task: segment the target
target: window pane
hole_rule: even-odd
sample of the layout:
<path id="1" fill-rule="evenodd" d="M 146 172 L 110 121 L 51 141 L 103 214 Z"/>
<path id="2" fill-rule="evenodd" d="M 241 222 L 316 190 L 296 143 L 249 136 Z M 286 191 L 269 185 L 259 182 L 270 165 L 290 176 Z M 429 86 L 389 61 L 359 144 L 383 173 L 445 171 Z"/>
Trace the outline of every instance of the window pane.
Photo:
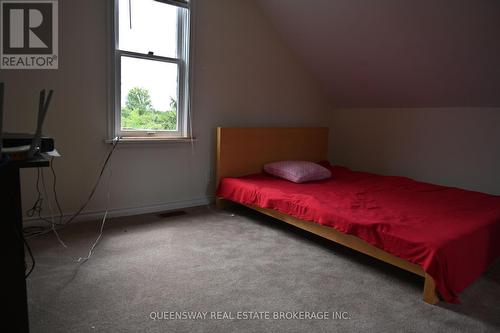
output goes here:
<path id="1" fill-rule="evenodd" d="M 166 130 L 175 131 L 178 127 L 177 107 L 178 95 L 178 68 L 177 64 L 151 60 L 140 59 L 123 56 L 121 59 L 121 126 L 123 131 L 142 130 Z"/>
<path id="2" fill-rule="evenodd" d="M 119 49 L 146 54 L 151 51 L 156 55 L 175 58 L 177 53 L 177 7 L 152 0 L 130 0 L 131 7 L 128 0 L 119 0 Z"/>

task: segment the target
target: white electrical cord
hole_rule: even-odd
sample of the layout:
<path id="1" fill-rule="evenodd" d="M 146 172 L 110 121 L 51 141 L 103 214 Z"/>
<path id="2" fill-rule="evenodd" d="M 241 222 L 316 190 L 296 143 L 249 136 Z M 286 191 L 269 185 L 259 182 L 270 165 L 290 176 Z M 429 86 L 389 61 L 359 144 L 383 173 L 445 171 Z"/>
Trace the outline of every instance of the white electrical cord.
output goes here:
<path id="1" fill-rule="evenodd" d="M 63 223 L 62 222 L 63 215 L 57 198 L 56 187 L 56 175 L 51 160 L 51 166 L 54 179 L 53 187 L 54 193 L 54 198 L 60 212 L 60 223 L 56 224 L 54 220 L 54 214 L 46 187 L 43 171 L 39 167 L 37 170 L 42 183 L 44 195 L 41 200 L 42 195 L 38 187 L 38 178 L 37 181 L 37 186 L 38 198 L 34 206 L 30 211 L 33 211 L 33 214 L 38 213 L 39 218 L 51 224 L 51 229 L 46 230 L 41 232 L 37 232 L 25 238 L 30 238 L 48 233 L 52 231 L 56 236 L 60 244 L 66 248 L 67 248 L 66 244 L 60 239 L 57 229 L 63 228 L 70 224 L 83 210 L 93 197 L 103 174 L 109 163 L 109 175 L 107 187 L 107 203 L 105 213 L 102 221 L 99 235 L 91 247 L 87 256 L 85 257 L 81 257 L 76 261 L 81 262 L 85 262 L 92 256 L 93 252 L 103 235 L 104 226 L 107 218 L 110 204 L 110 186 L 112 173 L 111 166 L 111 158 L 116 147 L 121 137 L 116 137 L 113 141 L 113 146 L 108 154 L 94 187 L 91 192 L 87 200 L 76 213 L 71 216 L 70 219 Z M 49 220 L 40 216 L 41 206 L 43 199 L 48 200 L 47 201 L 51 215 Z M 26 276 L 27 278 L 32 271 L 33 271 L 35 263 L 33 256 L 32 255 L 33 263 L 30 272 Z M 31 256 L 31 251 L 26 240 L 24 240 L 30 254 Z"/>
<path id="2" fill-rule="evenodd" d="M 71 216 L 64 224 L 66 226 L 73 222 L 76 217 L 80 215 L 80 214 L 86 207 L 94 195 L 107 166 L 110 161 L 115 149 L 120 141 L 120 137 L 115 137 L 113 140 L 113 146 L 108 154 L 106 159 L 103 165 L 100 173 L 93 188 L 84 204 L 80 207 L 80 209 Z"/>
<path id="3" fill-rule="evenodd" d="M 67 245 L 63 242 L 55 228 L 56 222 L 55 224 L 54 218 L 54 214 L 49 196 L 47 191 L 44 176 L 44 172 L 42 168 L 41 173 L 41 177 L 42 187 L 44 192 L 44 196 L 47 203 L 48 203 L 49 209 L 51 216 L 50 215 L 51 221 L 51 229 L 55 235 L 60 244 L 67 249 Z"/>
<path id="4" fill-rule="evenodd" d="M 94 242 L 89 251 L 88 255 L 85 257 L 81 257 L 76 261 L 79 262 L 86 262 L 92 255 L 95 248 L 98 244 L 101 238 L 102 238 L 104 226 L 106 221 L 109 209 L 110 203 L 110 186 L 112 175 L 111 163 L 110 162 L 109 169 L 109 174 L 107 188 L 107 201 L 105 213 L 103 217 L 100 229 L 100 232 L 97 238 Z"/>

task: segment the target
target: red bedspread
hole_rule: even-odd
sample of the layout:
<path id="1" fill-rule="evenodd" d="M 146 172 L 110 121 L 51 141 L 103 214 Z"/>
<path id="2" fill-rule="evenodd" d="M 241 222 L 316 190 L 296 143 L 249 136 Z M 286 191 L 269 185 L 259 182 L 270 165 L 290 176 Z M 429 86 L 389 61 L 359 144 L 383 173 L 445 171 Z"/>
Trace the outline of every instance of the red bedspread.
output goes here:
<path id="1" fill-rule="evenodd" d="M 500 197 L 476 192 L 418 182 L 408 178 L 387 176 L 352 171 L 343 167 L 331 166 L 333 177 L 327 180 L 301 184 L 294 183 L 263 174 L 259 174 L 236 178 L 225 178 L 220 183 L 217 196 L 244 204 L 250 204 L 279 211 L 303 220 L 313 221 L 356 236 L 385 251 L 419 265 L 434 278 L 438 292 L 447 302 L 459 303 L 458 294 L 482 274 L 491 262 L 500 255 Z"/>

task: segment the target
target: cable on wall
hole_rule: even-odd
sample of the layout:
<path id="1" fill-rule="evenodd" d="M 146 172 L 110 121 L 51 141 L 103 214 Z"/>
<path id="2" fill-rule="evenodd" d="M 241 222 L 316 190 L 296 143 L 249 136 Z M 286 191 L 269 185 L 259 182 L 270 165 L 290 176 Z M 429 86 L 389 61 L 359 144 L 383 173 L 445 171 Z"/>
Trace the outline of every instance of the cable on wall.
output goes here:
<path id="1" fill-rule="evenodd" d="M 57 195 L 55 184 L 55 178 L 54 177 L 53 185 L 53 189 L 56 202 L 60 212 L 59 221 L 58 223 L 54 222 L 53 213 L 49 219 L 41 215 L 43 207 L 43 203 L 47 200 L 50 206 L 50 199 L 49 199 L 45 185 L 45 181 L 46 180 L 42 179 L 43 174 L 43 170 L 41 168 L 37 168 L 37 178 L 35 183 L 36 187 L 37 196 L 34 203 L 32 207 L 25 212 L 28 217 L 38 217 L 38 219 L 45 222 L 49 224 L 49 228 L 45 228 L 40 226 L 23 227 L 23 233 L 27 239 L 37 236 L 45 234 L 49 232 L 53 231 L 56 235 L 61 244 L 64 244 L 57 233 L 56 228 L 62 225 L 62 217 L 63 217 L 58 200 Z M 53 164 L 54 158 L 51 158 L 50 165 L 52 170 L 55 177 L 55 173 L 53 168 Z M 40 188 L 40 184 L 42 181 L 43 188 L 46 195 L 42 195 L 42 192 Z M 62 246 L 66 247 L 65 245 Z"/>
<path id="2" fill-rule="evenodd" d="M 111 166 L 110 164 L 109 170 L 109 174 L 107 188 L 107 201 L 105 213 L 102 220 L 100 230 L 100 232 L 98 236 L 92 245 L 86 257 L 81 257 L 76 261 L 81 262 L 86 262 L 92 255 L 94 250 L 98 244 L 102 237 L 104 228 L 108 213 L 110 204 L 110 187 L 112 176 L 112 171 Z"/>
<path id="3" fill-rule="evenodd" d="M 41 170 L 41 177 L 42 185 L 44 193 L 44 196 L 48 204 L 50 213 L 51 215 L 51 229 L 55 235 L 60 244 L 64 247 L 67 248 L 67 246 L 62 240 L 59 235 L 59 234 L 56 229 L 56 224 L 54 220 L 54 213 L 52 207 L 50 198 L 48 196 L 43 170 Z"/>
<path id="4" fill-rule="evenodd" d="M 107 166 L 110 161 L 112 155 L 113 155 L 114 151 L 120 140 L 120 137 L 116 137 L 113 141 L 113 145 L 105 161 L 98 177 L 95 184 L 86 201 L 75 214 L 72 215 L 64 224 L 64 225 L 68 225 L 72 222 L 73 222 L 75 218 L 79 216 L 81 213 L 86 207 L 94 195 L 99 184 L 103 174 L 106 169 Z"/>
<path id="5" fill-rule="evenodd" d="M 40 220 L 42 220 L 50 224 L 52 228 L 48 228 L 41 231 L 40 230 L 30 231 L 31 227 L 24 228 L 24 231 L 27 235 L 27 239 L 42 235 L 50 232 L 54 232 L 67 226 L 77 217 L 78 217 L 88 204 L 94 195 L 104 172 L 111 159 L 114 151 L 120 140 L 117 136 L 113 141 L 113 146 L 108 154 L 93 188 L 89 196 L 86 201 L 75 214 L 74 214 L 65 222 L 63 221 L 63 213 L 58 198 L 56 187 L 56 183 L 57 179 L 55 171 L 53 167 L 53 158 L 51 161 L 51 168 L 53 175 L 53 184 L 52 188 L 54 192 L 54 196 L 59 212 L 59 223 L 55 223 L 53 219 L 54 214 L 50 206 L 52 220 L 50 220 L 41 216 L 43 197 L 41 193 L 40 187 L 41 173 L 39 169 L 37 172 L 37 178 L 36 187 L 38 195 L 33 207 L 27 211 L 27 216 L 32 217 L 36 214 Z M 62 244 L 65 243 L 61 240 Z"/>
<path id="6" fill-rule="evenodd" d="M 56 186 L 57 182 L 57 178 L 56 173 L 54 167 L 54 161 L 55 157 L 52 157 L 50 163 L 50 167 L 53 177 L 53 184 L 52 188 L 55 202 L 58 209 L 59 215 L 59 224 L 62 224 L 63 216 L 63 212 L 60 205 L 57 192 Z"/>
<path id="7" fill-rule="evenodd" d="M 40 189 L 40 168 L 37 168 L 37 178 L 35 183 L 36 185 L 37 197 L 32 207 L 25 212 L 28 217 L 32 217 L 36 216 L 41 220 L 45 221 L 46 222 L 50 222 L 49 220 L 42 217 L 41 214 L 42 209 L 43 199 Z"/>

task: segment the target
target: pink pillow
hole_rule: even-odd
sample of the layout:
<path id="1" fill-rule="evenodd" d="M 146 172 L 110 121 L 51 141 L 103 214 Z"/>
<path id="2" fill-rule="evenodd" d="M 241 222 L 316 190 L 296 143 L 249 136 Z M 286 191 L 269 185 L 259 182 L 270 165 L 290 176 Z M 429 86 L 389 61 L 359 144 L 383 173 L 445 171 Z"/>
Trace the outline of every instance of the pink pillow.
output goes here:
<path id="1" fill-rule="evenodd" d="M 277 162 L 268 163 L 264 165 L 264 171 L 269 174 L 281 178 L 297 183 L 301 183 L 310 181 L 326 179 L 331 177 L 331 172 L 323 166 L 312 162 L 304 161 L 279 161 Z"/>

